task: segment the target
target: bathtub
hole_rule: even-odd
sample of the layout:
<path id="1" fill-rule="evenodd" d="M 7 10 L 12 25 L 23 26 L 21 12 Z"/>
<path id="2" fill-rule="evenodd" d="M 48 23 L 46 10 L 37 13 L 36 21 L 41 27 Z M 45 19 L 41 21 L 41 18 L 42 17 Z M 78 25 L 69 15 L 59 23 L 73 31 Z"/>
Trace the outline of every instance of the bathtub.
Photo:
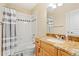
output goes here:
<path id="1" fill-rule="evenodd" d="M 21 51 L 15 52 L 13 56 L 34 56 L 35 49 L 35 45 L 33 44 L 31 45 L 26 46 L 27 48 Z"/>

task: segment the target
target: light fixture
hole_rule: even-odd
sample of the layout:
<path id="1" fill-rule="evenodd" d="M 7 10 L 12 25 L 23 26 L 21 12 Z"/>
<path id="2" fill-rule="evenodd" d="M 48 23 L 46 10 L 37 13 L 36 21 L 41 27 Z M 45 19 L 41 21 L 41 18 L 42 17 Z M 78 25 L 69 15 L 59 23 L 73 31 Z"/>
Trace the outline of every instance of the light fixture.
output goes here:
<path id="1" fill-rule="evenodd" d="M 56 4 L 49 4 L 48 7 L 56 8 Z"/>
<path id="2" fill-rule="evenodd" d="M 50 7 L 51 7 L 54 5 L 52 4 L 47 5 Z"/>
<path id="3" fill-rule="evenodd" d="M 63 6 L 63 3 L 58 3 L 57 6 Z"/>
<path id="4" fill-rule="evenodd" d="M 53 4 L 52 8 L 56 8 L 57 7 L 56 4 Z"/>
<path id="5" fill-rule="evenodd" d="M 58 7 L 56 6 L 62 6 L 64 4 L 62 3 L 51 3 L 47 6 L 53 8 L 54 9 Z"/>

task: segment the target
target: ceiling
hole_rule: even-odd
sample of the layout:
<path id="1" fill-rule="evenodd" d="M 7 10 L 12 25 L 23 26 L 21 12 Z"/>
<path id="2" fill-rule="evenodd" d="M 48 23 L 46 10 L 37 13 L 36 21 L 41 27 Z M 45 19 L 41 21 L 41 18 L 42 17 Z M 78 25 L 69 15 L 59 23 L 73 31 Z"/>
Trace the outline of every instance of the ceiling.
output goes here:
<path id="1" fill-rule="evenodd" d="M 34 3 L 13 3 L 13 5 L 18 6 L 25 8 L 29 10 L 31 10 L 38 4 Z"/>
<path id="2" fill-rule="evenodd" d="M 13 3 L 13 5 L 23 7 L 21 8 L 25 8 L 29 10 L 31 10 L 39 3 Z M 50 8 L 47 8 L 47 12 L 51 13 L 54 9 Z"/>
<path id="3" fill-rule="evenodd" d="M 28 10 L 32 10 L 38 3 L 10 3 L 15 6 L 21 6 L 19 7 L 24 8 Z M 51 8 L 47 8 L 47 12 L 50 12 L 51 14 L 51 11 L 55 10 Z"/>
<path id="4" fill-rule="evenodd" d="M 31 10 L 39 3 L 12 3 L 13 5 L 23 7 L 21 8 L 25 8 L 29 10 Z M 51 8 L 47 8 L 48 13 L 49 12 L 53 11 L 53 9 Z"/>

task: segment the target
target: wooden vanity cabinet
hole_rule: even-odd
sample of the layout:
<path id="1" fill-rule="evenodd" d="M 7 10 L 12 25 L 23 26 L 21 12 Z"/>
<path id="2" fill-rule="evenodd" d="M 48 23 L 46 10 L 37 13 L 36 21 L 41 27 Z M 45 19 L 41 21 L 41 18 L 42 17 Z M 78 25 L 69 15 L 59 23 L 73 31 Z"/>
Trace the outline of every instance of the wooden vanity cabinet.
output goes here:
<path id="1" fill-rule="evenodd" d="M 38 56 L 57 56 L 57 48 L 54 47 L 49 44 L 38 39 L 35 41 L 35 55 Z"/>
<path id="2" fill-rule="evenodd" d="M 56 47 L 50 44 L 45 42 L 38 39 L 37 38 L 35 45 L 36 43 L 36 48 L 35 52 L 36 50 L 35 55 L 38 56 L 70 56 L 70 54 L 66 51 L 59 49 Z"/>
<path id="3" fill-rule="evenodd" d="M 49 54 L 44 50 L 46 46 L 45 45 L 44 49 L 40 47 L 42 46 L 41 43 L 42 43 L 38 38 L 35 42 L 35 55 L 38 56 L 49 56 Z M 44 46 L 44 45 L 43 44 L 43 46 Z"/>

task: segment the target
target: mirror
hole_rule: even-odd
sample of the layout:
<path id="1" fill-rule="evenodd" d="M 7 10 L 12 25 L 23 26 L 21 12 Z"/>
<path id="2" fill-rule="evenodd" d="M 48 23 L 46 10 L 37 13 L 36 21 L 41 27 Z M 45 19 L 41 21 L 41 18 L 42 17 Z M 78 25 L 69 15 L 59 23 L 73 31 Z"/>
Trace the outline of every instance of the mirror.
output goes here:
<path id="1" fill-rule="evenodd" d="M 50 4 L 47 9 L 47 28 L 49 33 L 53 33 L 64 34 L 74 34 L 74 35 L 78 34 L 79 36 L 79 22 L 78 24 L 79 20 L 79 3 L 67 3 L 59 4 L 58 6 L 58 3 L 54 3 L 53 5 Z M 51 6 L 52 6 L 52 7 L 51 8 Z"/>

